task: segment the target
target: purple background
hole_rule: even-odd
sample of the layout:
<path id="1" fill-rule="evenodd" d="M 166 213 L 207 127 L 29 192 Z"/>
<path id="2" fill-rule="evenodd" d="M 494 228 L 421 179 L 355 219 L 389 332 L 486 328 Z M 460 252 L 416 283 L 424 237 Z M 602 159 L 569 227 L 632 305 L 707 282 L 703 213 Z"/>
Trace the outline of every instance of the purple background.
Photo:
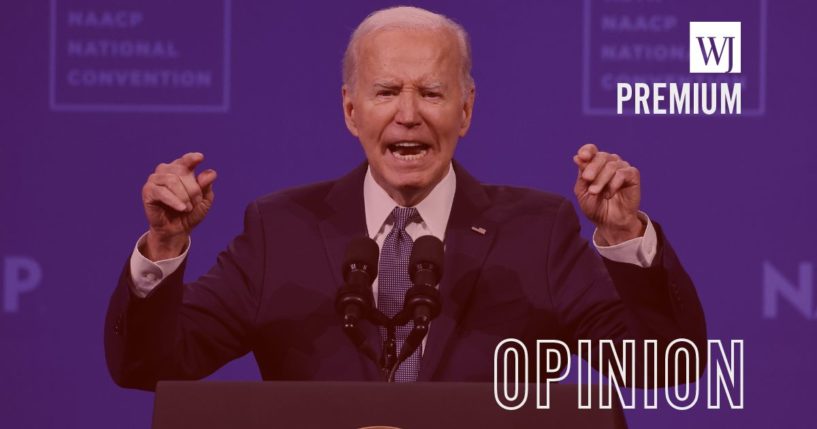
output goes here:
<path id="1" fill-rule="evenodd" d="M 343 124 L 340 95 L 340 60 L 350 31 L 370 12 L 390 2 L 278 2 L 239 0 L 232 2 L 229 112 L 224 113 L 62 112 L 49 110 L 49 1 L 7 2 L 0 17 L 2 62 L 0 82 L 0 257 L 25 256 L 38 262 L 44 275 L 37 289 L 21 296 L 19 312 L 0 312 L 0 427 L 148 427 L 153 394 L 120 389 L 107 377 L 102 344 L 103 317 L 109 295 L 137 237 L 145 230 L 139 189 L 156 164 L 192 150 L 206 153 L 205 166 L 218 170 L 215 208 L 195 233 L 187 274 L 191 279 L 207 270 L 219 250 L 240 230 L 243 207 L 255 197 L 284 187 L 337 177 L 362 160 L 362 150 Z M 697 286 L 707 314 L 710 338 L 746 339 L 745 410 L 706 410 L 704 383 L 698 404 L 691 411 L 674 411 L 663 402 L 657 410 L 629 412 L 632 427 L 814 427 L 815 322 L 781 299 L 777 319 L 763 318 L 763 265 L 765 260 L 796 286 L 799 263 L 816 263 L 813 190 L 817 179 L 814 119 L 817 112 L 814 47 L 817 9 L 811 1 L 768 1 L 765 112 L 762 116 L 716 117 L 595 116 L 582 114 L 584 1 L 449 1 L 416 3 L 450 16 L 471 32 L 477 95 L 473 126 L 456 157 L 482 181 L 528 186 L 570 195 L 575 174 L 570 155 L 585 141 L 621 154 L 641 169 L 644 186 L 643 208 L 663 225 Z M 664 1 L 673 8 L 682 7 L 684 16 L 726 20 L 745 19 L 743 39 L 758 38 L 758 1 Z M 248 356 L 221 369 L 213 378 L 258 380 L 254 360 Z M 744 75 L 757 84 L 758 51 L 744 42 Z M 205 41 L 220 40 L 222 28 L 190 23 Z M 108 2 L 98 4 L 147 4 L 145 10 L 180 7 L 172 2 Z M 192 6 L 187 11 L 194 22 L 220 22 Z M 173 22 L 180 40 L 189 37 L 185 19 Z M 641 2 L 624 2 L 633 14 L 639 13 Z M 649 71 L 650 64 L 627 65 Z M 758 100 L 746 98 L 744 109 Z M 635 35 L 649 41 L 650 34 Z"/>

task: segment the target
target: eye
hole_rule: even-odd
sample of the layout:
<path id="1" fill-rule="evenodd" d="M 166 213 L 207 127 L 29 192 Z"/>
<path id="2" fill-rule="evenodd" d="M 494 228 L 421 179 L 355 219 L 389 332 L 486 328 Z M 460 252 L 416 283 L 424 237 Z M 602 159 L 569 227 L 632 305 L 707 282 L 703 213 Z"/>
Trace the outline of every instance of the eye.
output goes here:
<path id="1" fill-rule="evenodd" d="M 384 97 L 393 96 L 397 95 L 396 91 L 392 89 L 381 89 L 376 92 L 376 96 L 380 97 Z"/>
<path id="2" fill-rule="evenodd" d="M 440 92 L 434 91 L 425 91 L 423 95 L 425 96 L 423 97 L 434 99 L 438 99 L 442 97 L 442 95 Z"/>

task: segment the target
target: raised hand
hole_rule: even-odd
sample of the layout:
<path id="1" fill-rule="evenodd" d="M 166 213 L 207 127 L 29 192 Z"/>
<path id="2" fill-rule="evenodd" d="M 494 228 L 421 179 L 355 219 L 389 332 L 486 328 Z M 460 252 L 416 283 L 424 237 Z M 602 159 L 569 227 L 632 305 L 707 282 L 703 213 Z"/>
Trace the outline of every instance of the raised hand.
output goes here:
<path id="1" fill-rule="evenodd" d="M 641 194 L 639 171 L 617 155 L 599 151 L 595 144 L 586 144 L 579 149 L 573 159 L 578 168 L 578 176 L 573 190 L 582 211 L 589 220 L 595 224 L 598 230 L 597 237 L 604 241 L 600 245 L 613 245 L 643 235 L 645 226 L 638 216 Z"/>
<path id="2" fill-rule="evenodd" d="M 203 153 L 192 152 L 184 155 L 168 164 L 164 163 L 158 165 L 142 188 L 142 198 L 145 212 L 149 226 L 149 230 L 144 248 L 140 249 L 147 258 L 155 261 L 175 257 L 182 253 L 192 230 L 203 220 L 213 203 L 214 197 L 212 186 L 217 176 L 215 170 L 207 169 L 196 176 L 195 169 L 204 159 Z"/>

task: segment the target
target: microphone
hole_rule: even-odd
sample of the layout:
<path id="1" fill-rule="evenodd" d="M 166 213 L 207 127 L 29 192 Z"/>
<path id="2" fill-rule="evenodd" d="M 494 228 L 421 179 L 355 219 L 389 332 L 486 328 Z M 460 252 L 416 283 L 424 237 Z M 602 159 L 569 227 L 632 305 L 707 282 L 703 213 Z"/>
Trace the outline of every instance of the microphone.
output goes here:
<path id="1" fill-rule="evenodd" d="M 373 295 L 371 286 L 377 275 L 379 253 L 379 249 L 375 241 L 367 237 L 359 237 L 352 240 L 348 245 L 342 268 L 344 285 L 338 290 L 335 301 L 335 308 L 337 312 L 343 319 L 343 330 L 357 348 L 376 363 L 377 359 L 371 349 L 365 345 L 365 336 L 357 325 L 358 321 L 369 317 L 373 308 Z"/>
<path id="2" fill-rule="evenodd" d="M 437 287 L 443 273 L 444 247 L 442 241 L 430 234 L 417 239 L 413 245 L 412 253 L 409 260 L 409 274 L 414 286 L 407 291 L 404 301 L 404 311 L 408 319 L 414 321 L 415 326 L 427 327 L 430 321 L 438 316 L 441 310 L 440 296 Z"/>

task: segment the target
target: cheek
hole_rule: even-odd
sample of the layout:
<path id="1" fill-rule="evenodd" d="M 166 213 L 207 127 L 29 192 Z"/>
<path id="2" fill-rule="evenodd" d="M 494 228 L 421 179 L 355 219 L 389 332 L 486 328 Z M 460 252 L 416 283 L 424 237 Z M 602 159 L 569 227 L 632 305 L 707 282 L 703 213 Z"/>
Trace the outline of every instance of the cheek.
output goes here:
<path id="1" fill-rule="evenodd" d="M 359 118 L 357 122 L 361 135 L 371 139 L 371 138 L 375 138 L 380 135 L 389 123 L 389 118 L 387 113 L 376 108 L 360 112 L 359 113 Z"/>
<path id="2" fill-rule="evenodd" d="M 452 137 L 458 136 L 463 124 L 463 112 L 455 106 L 451 106 L 439 107 L 435 109 L 428 109 L 424 115 L 430 127 L 435 130 L 439 137 L 447 140 Z"/>

